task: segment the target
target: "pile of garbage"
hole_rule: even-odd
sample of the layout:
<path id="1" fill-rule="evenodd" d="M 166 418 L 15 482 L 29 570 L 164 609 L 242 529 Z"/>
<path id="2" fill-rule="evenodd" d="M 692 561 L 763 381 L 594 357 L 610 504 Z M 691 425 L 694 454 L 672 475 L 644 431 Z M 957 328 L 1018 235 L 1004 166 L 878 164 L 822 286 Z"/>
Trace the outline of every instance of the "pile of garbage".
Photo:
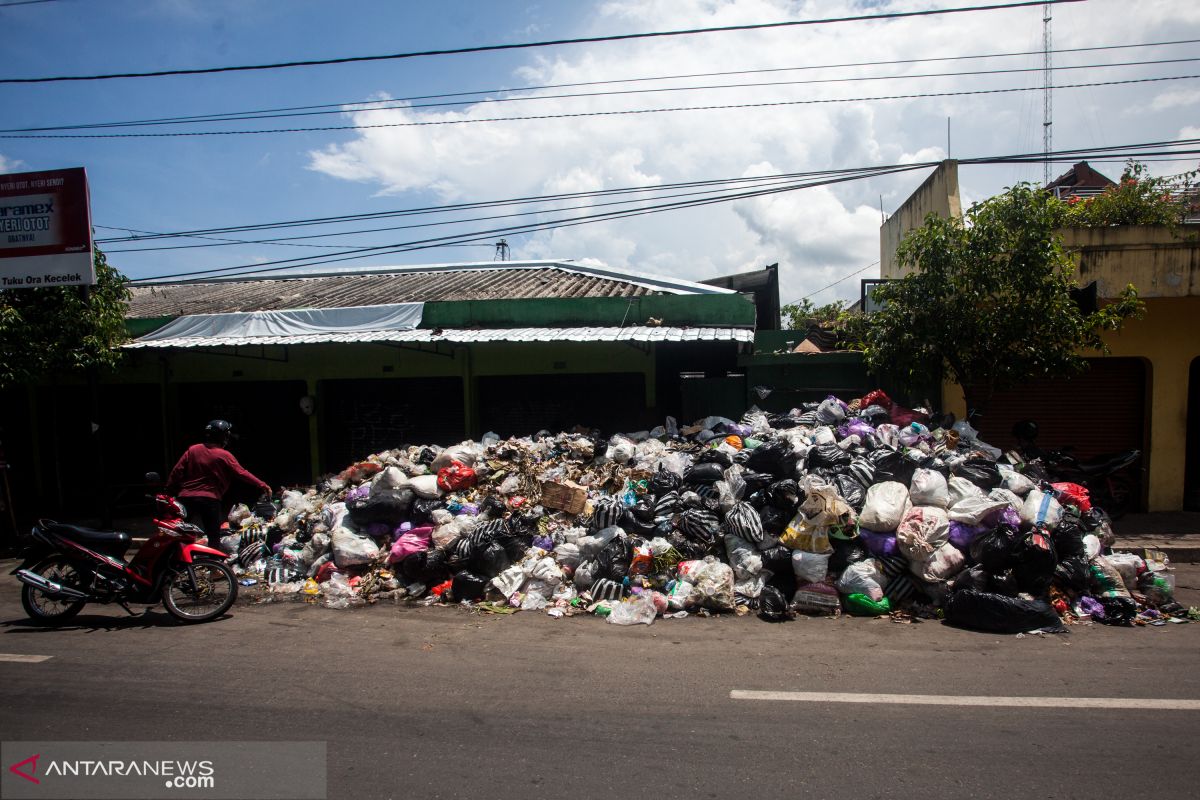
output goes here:
<path id="1" fill-rule="evenodd" d="M 848 403 L 834 397 L 778 415 L 752 408 L 738 421 L 713 416 L 681 428 L 670 418 L 656 429 L 602 438 L 594 432 L 547 433 L 501 441 L 495 434 L 449 447 L 414 446 L 378 453 L 309 489 L 286 491 L 277 502 L 233 509 L 221 545 L 244 583 L 266 599 L 299 598 L 337 609 L 389 600 L 463 604 L 488 612 L 542 611 L 556 617 L 592 613 L 619 624 L 650 623 L 659 617 L 753 612 L 772 622 L 804 615 L 890 616 L 897 621 L 939 617 L 964 627 L 1001 632 L 1060 629 L 1064 623 L 1151 624 L 1186 620 L 1189 612 L 1173 601 L 1174 579 L 1162 554 L 1114 554 L 1112 525 L 1080 485 L 1050 483 L 1036 466 L 988 445 L 968 423 L 905 408 L 878 391 Z"/>

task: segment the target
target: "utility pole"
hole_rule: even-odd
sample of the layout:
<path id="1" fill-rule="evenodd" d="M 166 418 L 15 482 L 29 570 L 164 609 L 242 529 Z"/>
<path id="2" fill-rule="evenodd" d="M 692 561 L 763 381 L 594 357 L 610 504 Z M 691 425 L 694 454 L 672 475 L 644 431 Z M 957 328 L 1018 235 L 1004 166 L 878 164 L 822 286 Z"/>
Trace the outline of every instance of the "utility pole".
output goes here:
<path id="1" fill-rule="evenodd" d="M 1049 155 L 1052 149 L 1052 59 L 1051 6 L 1048 2 L 1043 7 L 1043 42 L 1044 104 L 1043 127 L 1043 151 L 1045 159 L 1043 163 L 1043 186 L 1049 185 L 1051 178 Z"/>
<path id="2" fill-rule="evenodd" d="M 494 261 L 510 261 L 510 247 L 505 239 L 500 239 L 495 245 L 495 250 Z"/>

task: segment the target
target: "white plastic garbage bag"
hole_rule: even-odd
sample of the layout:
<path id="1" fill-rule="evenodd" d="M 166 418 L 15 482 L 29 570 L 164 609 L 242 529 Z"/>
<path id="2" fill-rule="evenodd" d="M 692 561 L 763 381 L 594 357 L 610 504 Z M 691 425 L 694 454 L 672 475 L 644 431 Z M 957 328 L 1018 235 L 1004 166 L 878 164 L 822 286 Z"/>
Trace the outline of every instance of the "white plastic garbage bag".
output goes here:
<path id="1" fill-rule="evenodd" d="M 896 542 L 899 549 L 912 563 L 922 560 L 949 540 L 949 519 L 946 511 L 932 506 L 916 506 L 906 513 L 896 530 Z"/>
<path id="2" fill-rule="evenodd" d="M 883 577 L 876 559 L 867 559 L 848 565 L 835 584 L 836 588 L 843 594 L 865 594 L 875 601 L 879 601 L 883 595 L 882 587 Z"/>
<path id="3" fill-rule="evenodd" d="M 333 531 L 331 538 L 331 547 L 335 564 L 340 568 L 364 564 L 368 563 L 380 554 L 380 549 L 371 538 L 357 534 L 345 528 L 339 528 Z"/>
<path id="4" fill-rule="evenodd" d="M 949 493 L 948 486 L 945 476 L 934 470 L 919 468 L 914 473 L 910 483 L 910 500 L 914 506 L 933 506 L 945 509 L 949 507 Z"/>
<path id="5" fill-rule="evenodd" d="M 1028 493 L 1021 508 L 1020 513 L 1022 523 L 1026 525 L 1044 525 L 1051 530 L 1057 528 L 1062 516 L 1062 508 L 1058 500 L 1051 494 L 1038 489 L 1034 489 Z"/>
<path id="6" fill-rule="evenodd" d="M 949 509 L 949 520 L 973 526 L 981 524 L 984 519 L 1010 505 L 1006 499 L 994 500 L 984 496 L 963 498 Z"/>
<path id="7" fill-rule="evenodd" d="M 998 464 L 998 469 L 1001 475 L 1002 479 L 1001 487 L 1010 491 L 1018 496 L 1023 497 L 1036 487 L 1033 481 L 1010 466 L 1003 464 Z"/>
<path id="8" fill-rule="evenodd" d="M 819 554 L 797 550 L 792 552 L 792 564 L 798 585 L 818 582 L 824 579 L 828 571 L 828 566 L 831 554 L 823 553 Z"/>
<path id="9" fill-rule="evenodd" d="M 961 477 L 955 476 L 950 478 L 948 482 L 949 500 L 948 508 L 952 507 L 964 499 L 972 497 L 982 497 L 984 494 L 982 489 L 970 481 Z"/>
<path id="10" fill-rule="evenodd" d="M 862 528 L 878 532 L 894 531 L 900 523 L 905 513 L 911 506 L 908 489 L 904 484 L 893 481 L 886 481 L 872 485 L 868 490 L 864 507 L 858 521 Z"/>
<path id="11" fill-rule="evenodd" d="M 965 567 L 965 557 L 961 552 L 947 541 L 923 558 L 909 561 L 912 574 L 930 583 L 944 583 L 962 571 Z"/>
<path id="12" fill-rule="evenodd" d="M 761 556 L 751 543 L 733 534 L 725 534 L 724 541 L 728 562 L 733 568 L 736 579 L 740 581 L 754 577 L 763 571 L 763 564 Z"/>
<path id="13" fill-rule="evenodd" d="M 648 597 L 637 595 L 614 605 L 607 619 L 609 623 L 619 625 L 652 624 L 657 614 L 657 610 L 653 601 Z"/>

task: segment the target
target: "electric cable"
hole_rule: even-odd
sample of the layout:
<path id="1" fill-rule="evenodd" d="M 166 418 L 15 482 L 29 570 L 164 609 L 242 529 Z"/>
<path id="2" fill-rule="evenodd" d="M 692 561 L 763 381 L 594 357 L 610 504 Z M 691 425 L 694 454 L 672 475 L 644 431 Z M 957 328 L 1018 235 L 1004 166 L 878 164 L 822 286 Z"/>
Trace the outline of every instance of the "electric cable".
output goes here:
<path id="1" fill-rule="evenodd" d="M 671 37 L 727 32 L 773 29 L 827 24 L 908 18 L 1053 5 L 1078 2 L 1083 0 L 1029 0 L 1020 2 L 900 12 L 885 12 L 863 15 L 686 29 L 676 30 L 499 44 L 376 55 L 290 61 L 264 64 L 67 76 L 0 78 L 0 84 L 26 84 L 142 78 L 269 70 L 464 54 L 515 50 L 557 46 Z"/>

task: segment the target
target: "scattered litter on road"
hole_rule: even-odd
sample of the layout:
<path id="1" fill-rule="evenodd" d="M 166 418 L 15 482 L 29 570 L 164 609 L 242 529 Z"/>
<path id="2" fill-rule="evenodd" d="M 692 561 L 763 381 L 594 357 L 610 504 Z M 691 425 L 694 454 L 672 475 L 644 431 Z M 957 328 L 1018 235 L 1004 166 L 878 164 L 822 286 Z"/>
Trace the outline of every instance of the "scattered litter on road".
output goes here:
<path id="1" fill-rule="evenodd" d="M 267 599 L 294 599 L 341 609 L 387 601 L 443 606 L 462 605 L 486 614 L 541 612 L 557 619 L 588 613 L 618 625 L 652 624 L 656 619 L 754 612 L 767 621 L 847 614 L 908 624 L 934 618 L 967 628 L 1013 634 L 1055 632 L 1073 624 L 1157 626 L 1200 618 L 1200 612 L 1174 603 L 1175 582 L 1164 553 L 1113 553 L 1114 536 L 1107 516 L 1078 484 L 1052 484 L 1038 466 L 983 443 L 972 425 L 897 405 L 880 390 L 848 403 L 834 397 L 777 415 L 753 408 L 736 421 L 714 415 L 681 428 L 672 417 L 656 429 L 610 436 L 577 431 L 502 440 L 493 433 L 446 448 L 415 446 L 380 452 L 307 489 L 286 491 L 276 503 L 234 508 L 220 543 L 244 584 Z"/>

